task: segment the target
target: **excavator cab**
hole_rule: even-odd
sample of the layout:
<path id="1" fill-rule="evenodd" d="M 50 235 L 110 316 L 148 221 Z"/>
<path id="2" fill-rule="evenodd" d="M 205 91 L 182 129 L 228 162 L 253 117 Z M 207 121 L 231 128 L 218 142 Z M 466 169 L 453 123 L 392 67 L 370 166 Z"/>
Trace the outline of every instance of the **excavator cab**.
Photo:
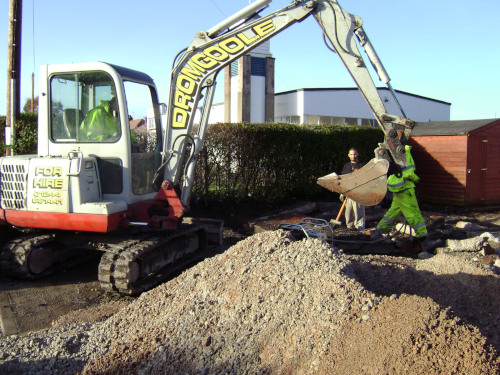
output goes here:
<path id="1" fill-rule="evenodd" d="M 40 82 L 46 95 L 41 97 L 38 155 L 76 155 L 77 150 L 83 155 L 90 155 L 96 158 L 102 200 L 121 201 L 131 204 L 154 197 L 158 190 L 154 188 L 153 181 L 156 170 L 159 166 L 161 141 L 161 127 L 158 100 L 153 80 L 144 73 L 114 65 L 103 63 L 83 63 L 42 66 Z"/>

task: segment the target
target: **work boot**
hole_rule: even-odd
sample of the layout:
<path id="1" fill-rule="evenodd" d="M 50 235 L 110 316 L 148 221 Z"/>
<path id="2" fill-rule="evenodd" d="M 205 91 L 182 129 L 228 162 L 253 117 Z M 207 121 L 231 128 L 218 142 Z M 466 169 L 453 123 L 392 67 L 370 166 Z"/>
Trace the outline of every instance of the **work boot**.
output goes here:
<path id="1" fill-rule="evenodd" d="M 375 230 L 375 231 L 371 233 L 370 240 L 373 241 L 377 241 L 384 240 L 384 238 L 382 234 L 377 230 Z"/>
<path id="2" fill-rule="evenodd" d="M 428 252 L 434 249 L 440 245 L 441 244 L 441 240 L 431 240 L 427 237 L 426 236 L 422 242 L 421 240 L 421 245 L 422 251 L 427 252 Z"/>

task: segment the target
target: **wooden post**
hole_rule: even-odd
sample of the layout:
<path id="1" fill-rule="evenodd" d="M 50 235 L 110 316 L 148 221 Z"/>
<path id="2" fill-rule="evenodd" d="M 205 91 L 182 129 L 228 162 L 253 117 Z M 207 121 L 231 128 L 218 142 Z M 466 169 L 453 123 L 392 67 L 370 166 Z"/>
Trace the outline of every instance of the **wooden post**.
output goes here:
<path id="1" fill-rule="evenodd" d="M 7 97 L 6 120 L 6 135 L 14 136 L 14 122 L 19 117 L 20 109 L 20 78 L 21 56 L 21 40 L 22 18 L 22 0 L 10 0 L 9 7 L 9 20 L 8 41 L 7 82 Z M 6 147 L 6 155 L 11 155 L 11 149 Z"/>
<path id="2" fill-rule="evenodd" d="M 238 61 L 238 97 L 237 120 L 239 122 L 244 122 L 249 123 L 251 119 L 250 120 L 251 108 L 251 55 L 243 55 Z"/>
<path id="3" fill-rule="evenodd" d="M 31 113 L 34 113 L 34 97 L 35 99 L 34 92 L 34 81 L 35 75 L 34 77 L 34 72 L 32 72 L 31 89 L 31 107 L 30 109 Z"/>
<path id="4" fill-rule="evenodd" d="M 274 122 L 274 118 L 275 88 L 275 83 L 274 79 L 275 73 L 275 59 L 272 57 L 266 57 L 265 74 L 265 122 Z"/>

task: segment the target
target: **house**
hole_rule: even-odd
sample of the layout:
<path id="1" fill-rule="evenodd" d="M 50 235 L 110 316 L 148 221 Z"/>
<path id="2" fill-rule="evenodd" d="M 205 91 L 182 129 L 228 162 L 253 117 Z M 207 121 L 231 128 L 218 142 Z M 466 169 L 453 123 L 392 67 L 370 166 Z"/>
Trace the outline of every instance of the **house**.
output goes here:
<path id="1" fill-rule="evenodd" d="M 416 166 L 416 173 L 421 179 L 417 186 L 418 198 L 420 202 L 459 206 L 484 206 L 500 204 L 500 119 L 484 119 L 482 120 L 452 121 L 434 121 L 423 123 L 417 123 L 411 135 L 408 144 L 412 146 L 412 153 Z"/>

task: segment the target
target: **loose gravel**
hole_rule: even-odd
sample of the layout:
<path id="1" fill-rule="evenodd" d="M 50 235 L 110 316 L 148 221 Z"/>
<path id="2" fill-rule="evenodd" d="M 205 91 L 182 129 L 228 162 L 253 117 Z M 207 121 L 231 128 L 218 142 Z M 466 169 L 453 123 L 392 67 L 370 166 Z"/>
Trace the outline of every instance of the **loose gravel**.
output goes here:
<path id="1" fill-rule="evenodd" d="M 432 360 L 432 346 L 439 348 L 439 361 L 443 356 L 454 364 L 447 373 L 500 374 L 500 361 L 496 352 L 478 330 L 453 316 L 429 298 L 414 296 L 380 295 L 368 290 L 361 284 L 351 261 L 343 252 L 315 239 L 294 241 L 288 232 L 274 231 L 258 234 L 241 241 L 223 253 L 205 260 L 168 282 L 142 295 L 106 320 L 97 322 L 59 324 L 52 328 L 22 336 L 0 337 L 0 373 L 5 374 L 166 374 L 227 374 L 336 373 L 343 363 L 361 363 L 360 373 L 401 373 L 411 369 L 415 373 L 438 374 L 441 366 Z M 392 320 L 383 310 L 388 309 L 392 314 L 405 309 L 406 319 Z M 403 351 L 406 347 L 411 348 L 416 343 L 425 349 Z M 426 362 L 421 366 L 411 365 L 424 358 Z M 414 317 L 411 310 L 414 306 L 418 313 Z M 434 336 L 432 328 L 441 327 Z M 369 357 L 382 359 L 365 362 Z M 403 357 L 392 355 L 400 350 Z M 378 339 L 385 345 L 376 347 Z M 385 331 L 390 339 L 383 338 Z M 454 345 L 442 345 L 448 341 Z"/>

